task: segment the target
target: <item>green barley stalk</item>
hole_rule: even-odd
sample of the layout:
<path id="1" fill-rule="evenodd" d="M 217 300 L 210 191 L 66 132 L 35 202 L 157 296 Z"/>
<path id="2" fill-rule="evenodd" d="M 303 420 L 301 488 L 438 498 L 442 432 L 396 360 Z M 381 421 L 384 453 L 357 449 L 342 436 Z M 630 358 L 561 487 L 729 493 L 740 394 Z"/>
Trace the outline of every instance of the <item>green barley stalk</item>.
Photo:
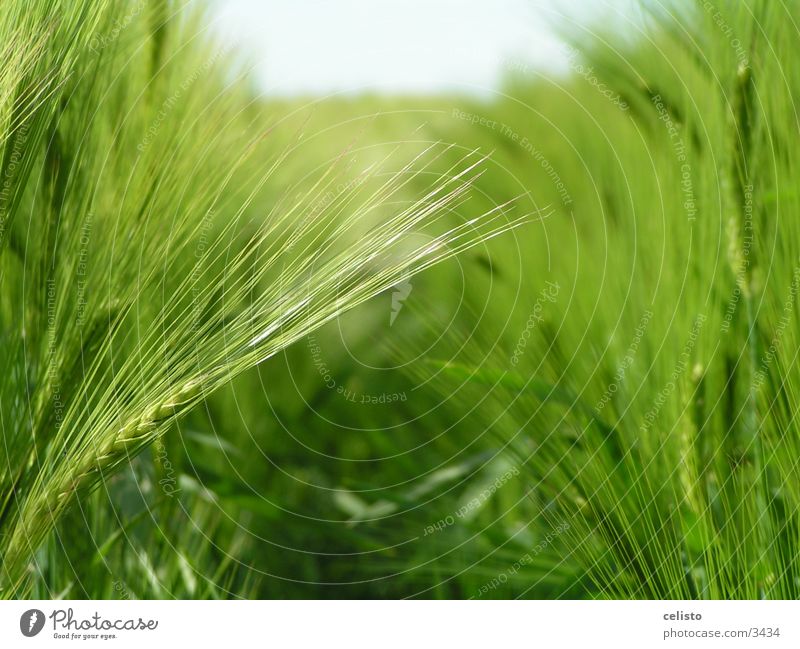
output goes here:
<path id="1" fill-rule="evenodd" d="M 365 170 L 365 181 L 338 193 L 323 209 L 312 208 L 336 185 L 337 163 L 309 186 L 290 187 L 279 196 L 267 191 L 297 153 L 297 142 L 275 151 L 269 129 L 258 126 L 244 84 L 229 82 L 219 50 L 210 58 L 202 21 L 182 13 L 166 25 L 164 5 L 152 9 L 160 17 L 131 23 L 100 51 L 88 47 L 97 28 L 113 24 L 126 2 L 32 2 L 11 2 L 0 18 L 0 32 L 16 64 L 0 71 L 0 141 L 5 144 L 7 160 L 24 125 L 27 138 L 17 154 L 13 187 L 4 206 L 3 287 L 9 287 L 2 305 L 3 362 L 12 369 L 0 381 L 2 444 L 0 451 L 0 592 L 7 597 L 26 592 L 30 558 L 78 495 L 87 493 L 167 432 L 175 420 L 239 374 L 269 358 L 318 327 L 412 275 L 528 220 L 525 216 L 510 217 L 508 204 L 466 221 L 456 215 L 469 207 L 469 190 L 485 158 L 473 151 L 442 170 L 436 163 L 451 148 L 434 143 L 392 170 L 393 154 Z M 413 234 L 423 227 L 433 235 L 426 244 L 414 243 Z M 425 181 L 429 189 L 410 199 L 410 188 Z"/>

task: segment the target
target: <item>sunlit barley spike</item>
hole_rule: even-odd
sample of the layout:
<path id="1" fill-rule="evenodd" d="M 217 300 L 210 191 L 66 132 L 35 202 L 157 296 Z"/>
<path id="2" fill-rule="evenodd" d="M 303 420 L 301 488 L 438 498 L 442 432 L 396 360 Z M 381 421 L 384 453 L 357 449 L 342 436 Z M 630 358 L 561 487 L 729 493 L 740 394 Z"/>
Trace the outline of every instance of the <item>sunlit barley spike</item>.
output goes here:
<path id="1" fill-rule="evenodd" d="M 145 436 L 150 432 L 156 429 L 158 425 L 158 421 L 154 420 L 150 418 L 144 419 L 140 420 L 135 429 L 136 434 L 134 438 Z"/>
<path id="2" fill-rule="evenodd" d="M 64 504 L 84 487 L 90 486 L 98 477 L 110 472 L 116 464 L 127 457 L 125 441 L 130 441 L 137 438 L 131 436 L 131 431 L 136 431 L 139 426 L 129 426 L 122 429 L 125 436 L 122 441 L 119 434 L 108 448 L 91 459 L 87 465 L 68 479 L 66 487 L 62 488 L 57 494 L 54 506 L 59 506 Z"/>
<path id="3" fill-rule="evenodd" d="M 140 423 L 138 419 L 137 420 L 130 422 L 123 427 L 119 429 L 116 436 L 114 441 L 116 442 L 129 440 L 135 438 L 137 435 L 137 429 Z"/>
<path id="4" fill-rule="evenodd" d="M 196 402 L 203 394 L 203 385 L 208 379 L 207 375 L 202 375 L 186 382 L 176 394 L 160 405 L 155 414 L 157 420 L 164 419 L 175 414 Z"/>
<path id="5" fill-rule="evenodd" d="M 130 444 L 140 442 L 151 436 L 160 426 L 190 407 L 196 403 L 203 395 L 203 386 L 207 381 L 207 375 L 201 375 L 186 382 L 170 397 L 146 410 L 140 417 L 119 429 L 111 446 L 114 451 L 124 452 Z"/>
<path id="6" fill-rule="evenodd" d="M 109 454 L 115 461 L 122 454 L 127 454 L 131 448 L 144 441 L 152 437 L 154 432 L 158 427 L 158 423 L 150 419 L 147 420 L 139 419 L 127 425 L 118 431 L 117 435 L 109 446 Z"/>
<path id="7" fill-rule="evenodd" d="M 96 463 L 92 467 L 71 478 L 64 489 L 58 493 L 56 500 L 56 505 L 62 505 L 70 500 L 83 486 L 88 485 L 95 476 L 101 469 Z"/>
<path id="8" fill-rule="evenodd" d="M 102 455 L 98 455 L 96 459 L 96 468 L 101 472 L 112 464 L 117 457 L 113 454 L 109 454 L 107 453 Z"/>

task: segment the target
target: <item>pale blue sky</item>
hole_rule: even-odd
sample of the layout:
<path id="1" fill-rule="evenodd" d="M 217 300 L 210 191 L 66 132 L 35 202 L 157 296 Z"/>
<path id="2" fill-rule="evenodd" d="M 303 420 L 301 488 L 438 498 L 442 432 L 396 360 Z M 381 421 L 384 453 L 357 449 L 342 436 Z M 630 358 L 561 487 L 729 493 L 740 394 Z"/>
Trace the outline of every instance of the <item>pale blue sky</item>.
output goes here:
<path id="1" fill-rule="evenodd" d="M 455 90 L 482 94 L 495 87 L 507 60 L 554 72 L 563 69 L 563 54 L 546 18 L 566 13 L 572 21 L 588 22 L 604 14 L 614 21 L 631 12 L 632 0 L 420 0 L 213 0 L 219 30 L 236 43 L 256 62 L 255 77 L 263 90 L 272 94 L 289 95 L 346 92 L 398 92 L 423 93 Z"/>

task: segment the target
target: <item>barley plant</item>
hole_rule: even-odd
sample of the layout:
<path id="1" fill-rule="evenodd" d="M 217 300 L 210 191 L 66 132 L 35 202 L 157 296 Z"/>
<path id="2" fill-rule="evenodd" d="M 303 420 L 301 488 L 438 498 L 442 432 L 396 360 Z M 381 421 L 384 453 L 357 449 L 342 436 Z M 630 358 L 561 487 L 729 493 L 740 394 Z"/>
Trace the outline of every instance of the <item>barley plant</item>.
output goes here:
<path id="1" fill-rule="evenodd" d="M 245 82 L 231 77 L 225 49 L 214 40 L 196 11 L 167 2 L 152 2 L 125 25 L 118 20 L 130 7 L 129 3 L 47 0 L 4 4 L 0 19 L 4 56 L 0 137 L 3 145 L 1 222 L 3 374 L 0 385 L 3 440 L 0 464 L 0 587 L 6 597 L 28 593 L 34 554 L 79 496 L 90 492 L 164 435 L 175 420 L 240 373 L 260 363 L 324 323 L 426 267 L 526 220 L 500 207 L 453 224 L 453 215 L 463 207 L 483 157 L 469 152 L 447 168 L 436 163 L 449 149 L 432 143 L 391 171 L 391 154 L 364 167 L 358 189 L 344 189 L 318 210 L 313 205 L 335 182 L 340 169 L 334 163 L 311 183 L 268 195 L 264 188 L 292 157 L 292 144 L 275 145 L 270 132 L 282 128 L 254 109 Z M 421 178 L 427 187 L 411 199 L 405 187 Z M 431 234 L 423 245 L 409 238 L 424 225 Z"/>
<path id="2" fill-rule="evenodd" d="M 565 42 L 563 71 L 547 73 L 505 60 L 502 92 L 414 97 L 344 96 L 310 101 L 259 96 L 248 82 L 249 62 L 215 35 L 210 17 L 196 3 L 108 0 L 6 0 L 0 10 L 0 144 L 0 369 L 0 593 L 5 597 L 793 598 L 800 597 L 799 393 L 800 205 L 794 156 L 800 136 L 797 2 L 766 0 L 639 1 L 634 11 L 602 25 L 560 20 L 557 2 L 544 10 Z"/>

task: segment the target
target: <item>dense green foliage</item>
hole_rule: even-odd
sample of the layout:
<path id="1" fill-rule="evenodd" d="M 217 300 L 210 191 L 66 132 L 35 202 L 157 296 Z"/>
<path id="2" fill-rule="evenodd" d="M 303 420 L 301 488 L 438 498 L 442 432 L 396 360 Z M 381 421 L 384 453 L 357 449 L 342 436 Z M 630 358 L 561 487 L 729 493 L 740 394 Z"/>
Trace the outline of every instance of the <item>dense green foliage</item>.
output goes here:
<path id="1" fill-rule="evenodd" d="M 2 199 L 2 346 L 0 482 L 4 595 L 91 597 L 502 597 L 747 598 L 800 597 L 800 436 L 795 425 L 800 267 L 800 199 L 794 181 L 800 75 L 791 60 L 800 43 L 795 4 L 762 1 L 642 6 L 644 19 L 625 34 L 568 30 L 570 73 L 546 77 L 511 61 L 504 90 L 489 98 L 360 98 L 286 102 L 255 99 L 210 59 L 203 21 L 155 4 L 110 41 L 104 38 L 124 4 L 40 1 L 29 11 L 2 10 L 0 29 L 15 64 L 0 71 L 0 140 L 4 147 L 2 178 L 14 178 Z M 462 182 L 478 151 L 492 152 L 468 189 Z M 464 253 L 409 279 L 410 273 L 461 249 Z"/>

